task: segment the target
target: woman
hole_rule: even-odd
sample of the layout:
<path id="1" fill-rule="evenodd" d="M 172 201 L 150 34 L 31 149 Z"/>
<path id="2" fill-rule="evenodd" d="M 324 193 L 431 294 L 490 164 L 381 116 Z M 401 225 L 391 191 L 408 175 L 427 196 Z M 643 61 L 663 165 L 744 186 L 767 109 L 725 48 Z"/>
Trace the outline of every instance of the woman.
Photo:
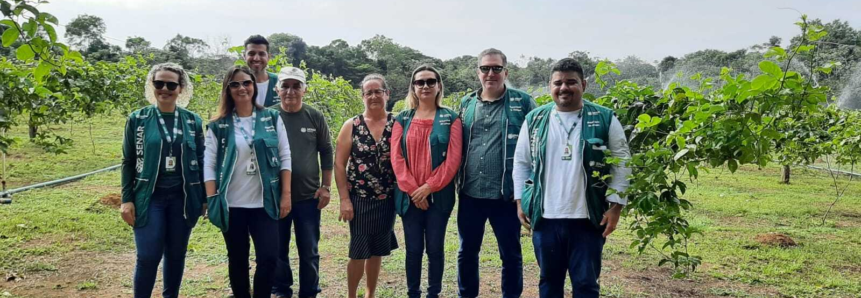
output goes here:
<path id="1" fill-rule="evenodd" d="M 193 89 L 188 76 L 181 66 L 173 63 L 162 63 L 154 66 L 148 74 L 145 89 L 146 99 L 152 104 L 131 113 L 127 121 L 123 143 L 122 196 L 121 214 L 123 220 L 134 228 L 137 260 L 133 279 L 134 297 L 150 297 L 155 283 L 159 262 L 163 260 L 163 297 L 177 297 L 181 283 L 188 241 L 191 231 L 201 214 L 204 191 L 201 184 L 203 176 L 199 166 L 203 161 L 203 134 L 201 118 L 196 114 L 184 109 L 192 95 Z"/>
<path id="2" fill-rule="evenodd" d="M 365 77 L 361 83 L 363 100 L 365 108 L 363 114 L 354 117 L 343 124 L 338 137 L 335 159 L 335 177 L 339 192 L 341 206 L 339 219 L 350 222 L 350 243 L 349 254 L 350 260 L 347 267 L 348 285 L 348 297 L 355 298 L 359 282 L 367 272 L 367 290 L 364 297 L 374 297 L 381 265 L 381 257 L 390 255 L 391 251 L 398 247 L 393 230 L 395 218 L 393 191 L 395 180 L 394 173 L 391 166 L 389 140 L 392 132 L 393 118 L 385 109 L 390 93 L 383 75 L 372 74 Z"/>
<path id="3" fill-rule="evenodd" d="M 425 248 L 428 256 L 428 282 L 427 297 L 438 297 L 441 287 L 444 268 L 444 242 L 446 227 L 455 202 L 455 190 L 453 180 L 461 162 L 462 126 L 457 113 L 440 105 L 444 90 L 439 72 L 431 66 L 423 65 L 414 70 L 412 77 L 412 84 L 407 97 L 409 110 L 401 112 L 396 118 L 391 140 L 392 154 L 392 163 L 398 182 L 395 192 L 395 201 L 397 213 L 402 217 L 406 249 L 406 275 L 409 297 L 420 297 L 422 258 Z"/>
<path id="4" fill-rule="evenodd" d="M 277 111 L 265 109 L 254 102 L 258 92 L 254 76 L 246 66 L 231 67 L 224 79 L 218 111 L 208 126 L 204 164 L 204 178 L 207 195 L 209 218 L 222 231 L 228 253 L 230 285 L 236 298 L 252 297 L 249 293 L 249 234 L 254 243 L 257 265 L 254 280 L 253 297 L 269 297 L 274 275 L 277 256 L 278 220 L 287 216 L 291 209 L 290 183 L 291 175 L 291 162 L 289 145 L 286 131 Z"/>

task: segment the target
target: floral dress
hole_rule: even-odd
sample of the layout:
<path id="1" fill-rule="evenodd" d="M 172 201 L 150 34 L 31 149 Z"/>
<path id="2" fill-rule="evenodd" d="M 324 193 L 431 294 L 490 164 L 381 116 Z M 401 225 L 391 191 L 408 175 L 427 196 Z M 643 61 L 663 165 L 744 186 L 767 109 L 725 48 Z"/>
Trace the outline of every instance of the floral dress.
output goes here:
<path id="1" fill-rule="evenodd" d="M 353 205 L 354 217 L 350 222 L 350 231 L 351 235 L 349 255 L 351 259 L 368 259 L 373 256 L 385 256 L 398 247 L 394 232 L 395 212 L 393 194 L 396 181 L 391 162 L 390 139 L 395 118 L 389 113 L 383 133 L 379 141 L 374 139 L 361 114 L 353 118 L 352 137 L 352 146 L 347 167 L 347 178 L 349 185 L 350 199 Z"/>

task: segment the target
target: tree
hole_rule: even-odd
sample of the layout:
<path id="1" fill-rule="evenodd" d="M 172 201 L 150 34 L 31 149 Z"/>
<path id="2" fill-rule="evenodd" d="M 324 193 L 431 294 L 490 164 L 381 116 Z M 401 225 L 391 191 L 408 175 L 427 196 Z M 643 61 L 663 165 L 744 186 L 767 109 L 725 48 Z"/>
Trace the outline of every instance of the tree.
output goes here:
<path id="1" fill-rule="evenodd" d="M 103 40 L 103 35 L 106 31 L 106 26 L 101 17 L 84 14 L 78 16 L 69 23 L 66 27 L 65 37 L 69 40 L 69 44 L 80 50 L 85 49 L 92 43 Z"/>
<path id="2" fill-rule="evenodd" d="M 290 63 L 297 66 L 303 61 L 307 59 L 308 46 L 307 45 L 302 38 L 288 33 L 274 33 L 267 38 L 269 43 L 270 51 L 271 55 L 283 54 L 287 56 Z"/>
<path id="3" fill-rule="evenodd" d="M 668 71 L 676 66 L 675 65 L 675 64 L 678 59 L 672 56 L 668 56 L 664 58 L 663 58 L 659 64 L 658 65 L 659 71 L 662 73 Z"/>
<path id="4" fill-rule="evenodd" d="M 195 38 L 183 36 L 178 34 L 168 41 L 164 47 L 164 49 L 167 53 L 172 61 L 176 61 L 184 67 L 190 69 L 194 68 L 193 67 L 192 59 L 196 58 L 203 54 L 204 52 L 209 46 L 205 41 Z"/>
<path id="5" fill-rule="evenodd" d="M 141 37 L 135 36 L 133 37 L 128 37 L 126 40 L 125 46 L 128 51 L 132 53 L 139 53 L 150 48 L 152 43 Z"/>

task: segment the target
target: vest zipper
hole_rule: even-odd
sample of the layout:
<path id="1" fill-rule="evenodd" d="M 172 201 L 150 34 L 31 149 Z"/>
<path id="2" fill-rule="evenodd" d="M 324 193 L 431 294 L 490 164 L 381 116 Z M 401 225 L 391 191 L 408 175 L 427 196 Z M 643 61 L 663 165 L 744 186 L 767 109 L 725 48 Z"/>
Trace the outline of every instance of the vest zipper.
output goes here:
<path id="1" fill-rule="evenodd" d="M 187 196 L 186 185 L 186 181 L 184 173 L 187 167 L 183 166 L 181 173 L 183 184 L 183 192 L 184 198 L 183 213 L 184 219 L 188 220 L 187 213 Z M 181 151 L 181 157 L 179 162 L 182 162 L 182 158 L 186 157 L 185 156 L 184 151 L 184 147 L 181 142 L 180 144 L 181 148 L 180 153 Z M 176 142 L 176 140 L 173 141 Z"/>
<path id="2" fill-rule="evenodd" d="M 502 130 L 503 134 L 503 171 L 501 177 L 501 184 L 500 195 L 503 196 L 502 200 L 505 200 L 504 194 L 505 186 L 505 175 L 507 168 L 507 142 L 508 132 L 507 130 L 509 122 L 508 118 L 506 113 L 506 118 L 504 122 L 504 126 Z"/>
<path id="3" fill-rule="evenodd" d="M 163 149 L 164 141 L 160 136 L 160 146 L 158 162 L 154 180 L 153 179 L 152 190 L 150 196 L 153 194 L 158 180 L 158 174 L 160 170 L 161 160 L 161 153 Z"/>

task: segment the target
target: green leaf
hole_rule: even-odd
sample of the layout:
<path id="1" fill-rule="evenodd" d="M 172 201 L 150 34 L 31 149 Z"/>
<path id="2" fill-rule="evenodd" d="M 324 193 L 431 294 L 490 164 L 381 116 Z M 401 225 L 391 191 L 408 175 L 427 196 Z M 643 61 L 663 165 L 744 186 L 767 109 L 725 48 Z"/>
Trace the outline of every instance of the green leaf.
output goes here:
<path id="1" fill-rule="evenodd" d="M 54 43 L 57 41 L 57 35 L 54 27 L 48 24 L 43 24 L 43 28 L 48 35 L 51 42 Z"/>
<path id="2" fill-rule="evenodd" d="M 67 59 L 71 59 L 79 63 L 83 63 L 83 57 L 80 52 L 76 51 L 70 51 L 72 52 L 68 52 L 68 53 L 66 56 Z"/>
<path id="3" fill-rule="evenodd" d="M 27 61 L 34 58 L 35 57 L 35 53 L 30 46 L 25 44 L 19 47 L 16 52 L 16 58 L 19 60 L 23 61 Z"/>
<path id="4" fill-rule="evenodd" d="M 779 47 L 771 47 L 764 55 L 764 57 L 767 58 L 775 57 L 779 60 L 784 60 L 787 56 L 786 52 L 783 48 Z"/>
<path id="5" fill-rule="evenodd" d="M 762 90 L 771 88 L 776 81 L 776 79 L 768 75 L 763 74 L 756 77 L 751 84 L 751 88 L 755 90 Z"/>
<path id="6" fill-rule="evenodd" d="M 2 19 L 4 20 L 0 20 L 0 25 L 4 25 L 10 28 L 13 27 L 17 27 L 16 23 L 13 21 L 9 19 Z"/>
<path id="7" fill-rule="evenodd" d="M 30 20 L 22 24 L 22 28 L 25 33 L 26 33 L 28 37 L 32 37 L 35 36 L 38 25 L 32 20 Z"/>
<path id="8" fill-rule="evenodd" d="M 38 66 L 35 68 L 34 73 L 37 82 L 42 82 L 45 76 L 48 75 L 53 67 L 48 61 L 43 60 L 41 61 L 40 61 Z"/>
<path id="9" fill-rule="evenodd" d="M 5 47 L 9 47 L 18 39 L 20 31 L 16 28 L 18 27 L 11 27 L 5 30 L 2 36 L 2 46 Z"/>
<path id="10" fill-rule="evenodd" d="M 782 69 L 775 63 L 771 61 L 765 60 L 759 63 L 759 67 L 763 72 L 771 75 L 775 77 L 781 77 L 783 74 Z"/>
<path id="11" fill-rule="evenodd" d="M 676 154 L 675 153 L 674 160 L 678 160 L 688 153 L 689 151 L 690 150 L 686 148 L 681 150 Z"/>
<path id="12" fill-rule="evenodd" d="M 732 159 L 731 159 L 727 161 L 727 165 L 731 173 L 735 173 L 738 168 L 738 164 L 736 160 Z"/>

